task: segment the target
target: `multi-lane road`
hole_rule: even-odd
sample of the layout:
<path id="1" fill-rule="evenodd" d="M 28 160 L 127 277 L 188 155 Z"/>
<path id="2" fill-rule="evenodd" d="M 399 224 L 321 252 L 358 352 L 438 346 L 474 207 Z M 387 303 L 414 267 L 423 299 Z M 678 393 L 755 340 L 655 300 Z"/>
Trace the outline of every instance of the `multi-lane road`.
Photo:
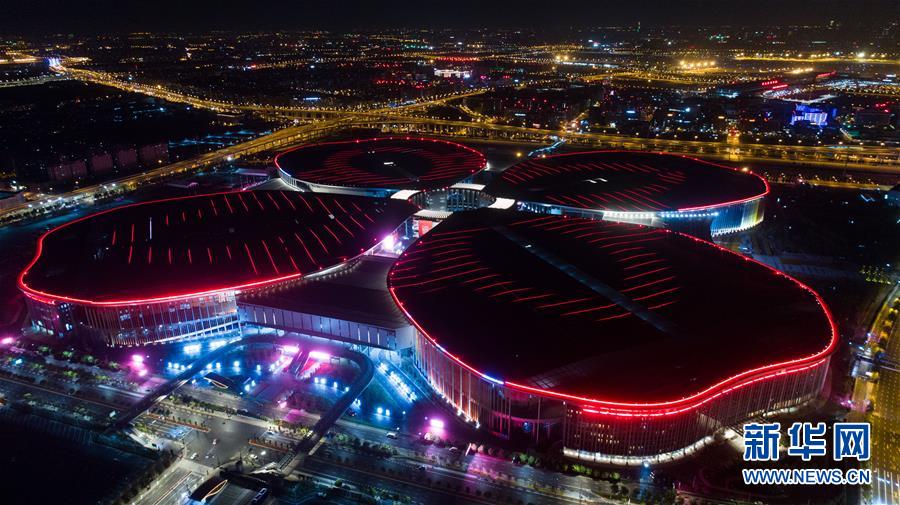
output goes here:
<path id="1" fill-rule="evenodd" d="M 230 146 L 189 159 L 162 166 L 158 168 L 106 182 L 85 187 L 59 195 L 46 195 L 0 212 L 0 219 L 13 220 L 30 216 L 43 211 L 52 212 L 82 204 L 91 204 L 97 198 L 108 195 L 124 193 L 146 184 L 160 182 L 173 177 L 232 160 L 242 156 L 253 154 L 298 142 L 310 141 L 332 133 L 341 129 L 343 123 L 349 123 L 349 119 L 336 119 L 284 128 L 248 141 Z"/>
<path id="2" fill-rule="evenodd" d="M 486 92 L 486 88 L 439 94 L 393 106 L 387 107 L 376 105 L 343 109 L 321 109 L 302 107 L 279 106 L 254 103 L 239 103 L 216 100 L 186 93 L 159 85 L 145 84 L 120 77 L 114 74 L 73 67 L 57 66 L 52 69 L 73 79 L 116 88 L 125 91 L 147 95 L 176 103 L 180 103 L 217 112 L 243 113 L 248 112 L 259 114 L 264 117 L 277 118 L 304 116 L 308 118 L 327 118 L 342 117 L 348 115 L 375 115 L 387 112 L 397 113 L 420 109 L 454 100 L 476 95 Z"/>
<path id="3" fill-rule="evenodd" d="M 839 168 L 853 168 L 857 165 L 877 169 L 881 164 L 900 172 L 900 155 L 895 148 L 885 146 L 857 145 L 752 144 L 732 145 L 717 141 L 704 141 L 686 136 L 682 139 L 652 137 L 648 138 L 592 133 L 567 133 L 563 130 L 547 130 L 494 124 L 482 120 L 475 122 L 445 121 L 411 114 L 431 106 L 458 100 L 487 92 L 489 88 L 483 88 L 429 97 L 395 107 L 381 107 L 337 109 L 325 109 L 286 107 L 218 101 L 187 94 L 158 85 L 141 84 L 112 74 L 71 67 L 56 67 L 57 70 L 75 79 L 157 97 L 215 111 L 250 112 L 273 118 L 329 119 L 351 117 L 361 120 L 408 121 L 424 121 L 440 126 L 471 127 L 510 134 L 531 135 L 566 134 L 572 142 L 591 144 L 618 144 L 625 149 L 658 150 L 693 153 L 708 156 L 726 156 L 734 161 L 775 160 L 789 160 L 822 163 L 840 163 Z M 610 73 L 601 73 L 600 77 L 609 77 Z"/>
<path id="4" fill-rule="evenodd" d="M 801 167 L 819 167 L 827 169 L 876 173 L 900 174 L 900 159 L 896 151 L 888 148 L 860 147 L 856 146 L 843 149 L 821 146 L 740 146 L 699 141 L 628 137 L 590 133 L 570 133 L 485 123 L 473 123 L 389 114 L 374 115 L 366 114 L 357 116 L 349 115 L 339 119 L 330 119 L 284 128 L 251 140 L 151 170 L 57 195 L 45 195 L 19 205 L 0 211 L 0 222 L 19 220 L 43 213 L 55 212 L 78 205 L 91 204 L 96 198 L 128 192 L 141 186 L 230 161 L 239 157 L 271 150 L 297 143 L 313 141 L 354 126 L 377 127 L 385 131 L 426 133 L 453 136 L 457 138 L 494 139 L 540 142 L 554 135 L 565 137 L 570 144 L 592 148 L 640 150 L 670 152 L 720 160 L 736 165 L 754 162 L 772 162 L 787 163 Z"/>
<path id="5" fill-rule="evenodd" d="M 552 136 L 563 137 L 571 144 L 585 147 L 674 152 L 721 160 L 736 164 L 774 161 L 842 170 L 854 170 L 878 173 L 900 173 L 900 155 L 895 148 L 872 146 L 768 145 L 755 144 L 745 145 L 686 139 L 629 136 L 537 129 L 481 122 L 452 121 L 413 115 L 416 110 L 485 92 L 485 89 L 442 95 L 398 107 L 363 110 L 315 110 L 226 103 L 184 94 L 161 87 L 124 81 L 113 75 L 76 68 L 56 67 L 73 78 L 219 111 L 250 111 L 281 119 L 292 117 L 313 122 L 285 127 L 254 139 L 140 173 L 74 190 L 64 194 L 40 196 L 20 205 L 0 211 L 0 223 L 23 219 L 38 214 L 55 212 L 78 205 L 91 204 L 96 198 L 127 192 L 140 186 L 230 161 L 240 157 L 267 151 L 292 144 L 312 141 L 354 126 L 374 126 L 385 130 L 423 132 L 463 137 L 534 141 L 544 141 Z"/>
<path id="6" fill-rule="evenodd" d="M 872 456 L 873 480 L 872 491 L 874 503 L 886 505 L 900 505 L 900 328 L 900 314 L 900 284 L 887 297 L 872 326 L 872 337 L 884 344 L 878 375 L 878 380 L 874 392 L 874 410 L 870 418 L 872 429 Z"/>

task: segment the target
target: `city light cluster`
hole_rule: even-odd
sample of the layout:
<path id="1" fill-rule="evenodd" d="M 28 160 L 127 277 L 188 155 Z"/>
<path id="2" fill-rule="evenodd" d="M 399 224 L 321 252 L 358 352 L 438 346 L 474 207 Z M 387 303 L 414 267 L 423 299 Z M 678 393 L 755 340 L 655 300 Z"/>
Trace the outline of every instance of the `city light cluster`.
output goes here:
<path id="1" fill-rule="evenodd" d="M 696 69 L 711 68 L 715 67 L 718 63 L 714 60 L 700 61 L 690 61 L 681 60 L 679 63 L 679 68 L 686 69 Z"/>

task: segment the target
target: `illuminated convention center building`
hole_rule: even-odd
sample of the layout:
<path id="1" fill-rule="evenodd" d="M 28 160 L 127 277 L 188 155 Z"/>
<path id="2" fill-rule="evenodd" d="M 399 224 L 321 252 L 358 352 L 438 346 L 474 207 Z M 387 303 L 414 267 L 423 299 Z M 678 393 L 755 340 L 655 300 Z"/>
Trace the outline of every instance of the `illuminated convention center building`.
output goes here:
<path id="1" fill-rule="evenodd" d="M 680 155 L 618 151 L 596 151 L 561 154 L 534 158 L 515 165 L 506 170 L 485 189 L 489 194 L 518 200 L 520 209 L 534 212 L 575 216 L 597 216 L 603 219 L 685 230 L 694 234 L 714 236 L 747 229 L 763 221 L 763 200 L 769 189 L 765 180 L 755 174 Z"/>
<path id="2" fill-rule="evenodd" d="M 388 197 L 399 191 L 431 191 L 445 189 L 468 178 L 484 169 L 486 165 L 485 157 L 475 149 L 445 140 L 415 137 L 379 137 L 370 139 L 333 142 L 304 145 L 279 154 L 275 161 L 280 177 L 289 184 L 301 190 Z"/>
<path id="3" fill-rule="evenodd" d="M 683 157 L 642 153 L 587 153 L 552 156 L 516 164 L 484 187 L 471 179 L 487 165 L 479 152 L 452 142 L 419 138 L 387 138 L 317 144 L 288 151 L 277 157 L 282 190 L 257 189 L 178 198 L 127 205 L 71 221 L 42 235 L 34 258 L 18 277 L 29 308 L 31 332 L 115 347 L 176 343 L 198 347 L 263 329 L 328 340 L 417 370 L 446 406 L 463 420 L 501 437 L 562 440 L 566 457 L 625 466 L 686 456 L 745 420 L 797 407 L 819 395 L 837 337 L 828 311 L 814 291 L 782 273 L 683 232 L 666 221 L 670 215 L 705 214 L 717 230 L 744 228 L 759 220 L 766 184 L 756 176 Z"/>
<path id="4" fill-rule="evenodd" d="M 26 296 L 34 330 L 59 337 L 78 334 L 114 346 L 130 346 L 202 338 L 236 331 L 239 327 L 237 296 L 327 272 L 374 250 L 417 209 L 405 201 L 282 191 L 249 191 L 196 196 L 129 205 L 82 218 L 53 229 L 39 239 L 36 256 L 19 277 L 19 286 Z"/>
<path id="5" fill-rule="evenodd" d="M 762 414 L 789 409 L 815 398 L 821 390 L 837 335 L 829 313 L 817 294 L 794 279 L 754 261 L 694 237 L 669 230 L 600 220 L 487 209 L 455 214 L 404 252 L 389 274 L 389 289 L 417 328 L 415 362 L 434 388 L 463 415 L 508 437 L 514 429 L 541 430 L 544 424 L 562 425 L 566 456 L 619 465 L 678 458 L 709 442 L 715 433 Z"/>

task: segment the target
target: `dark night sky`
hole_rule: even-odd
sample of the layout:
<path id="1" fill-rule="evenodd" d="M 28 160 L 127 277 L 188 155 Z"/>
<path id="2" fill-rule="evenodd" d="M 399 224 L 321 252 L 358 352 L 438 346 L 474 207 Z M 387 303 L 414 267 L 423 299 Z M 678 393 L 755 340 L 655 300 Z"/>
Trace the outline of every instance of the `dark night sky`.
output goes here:
<path id="1" fill-rule="evenodd" d="M 212 29 L 240 30 L 317 28 L 343 30 L 396 26 L 491 27 L 560 28 L 573 25 L 599 25 L 630 24 L 640 21 L 645 25 L 674 24 L 688 25 L 749 24 L 757 25 L 814 23 L 835 19 L 851 25 L 900 18 L 900 0 L 549 0 L 476 0 L 405 0 L 401 1 L 317 0 L 270 0 L 266 1 L 202 0 L 2 0 L 0 4 L 0 33 L 51 32 L 114 32 L 146 30 L 205 31 Z"/>

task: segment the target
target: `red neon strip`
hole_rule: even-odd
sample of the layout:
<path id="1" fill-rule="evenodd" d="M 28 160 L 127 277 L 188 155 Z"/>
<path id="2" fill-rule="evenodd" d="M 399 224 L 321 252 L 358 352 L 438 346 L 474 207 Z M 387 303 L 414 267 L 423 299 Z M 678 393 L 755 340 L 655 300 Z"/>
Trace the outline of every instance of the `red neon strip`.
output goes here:
<path id="1" fill-rule="evenodd" d="M 223 195 L 226 205 L 229 210 L 230 214 L 234 214 L 234 210 L 229 200 L 227 195 Z"/>
<path id="2" fill-rule="evenodd" d="M 460 272 L 430 279 L 414 283 L 399 285 L 397 287 L 407 288 L 407 287 L 428 285 L 435 282 L 439 282 L 467 275 L 474 273 L 484 271 L 489 269 L 486 267 L 481 267 L 473 269 L 467 270 L 463 272 Z"/>
<path id="3" fill-rule="evenodd" d="M 676 287 L 668 289 L 662 291 L 656 292 L 645 296 L 634 298 L 635 301 L 640 301 L 648 299 L 653 298 L 666 294 L 676 291 L 680 289 L 680 287 Z"/>
<path id="4" fill-rule="evenodd" d="M 663 271 L 670 269 L 671 267 L 666 266 L 662 267 L 630 276 L 624 278 L 625 281 L 631 280 Z"/>
<path id="5" fill-rule="evenodd" d="M 273 204 L 276 208 L 276 210 L 281 210 L 279 205 L 272 196 L 270 192 L 267 192 L 265 193 L 269 199 Z"/>
<path id="6" fill-rule="evenodd" d="M 257 195 L 257 192 L 254 191 L 250 192 L 250 193 L 262 211 L 266 211 L 263 205 L 259 199 Z"/>
<path id="7" fill-rule="evenodd" d="M 525 297 L 517 298 L 512 301 L 512 303 L 516 303 L 538 299 L 543 299 L 554 295 L 548 293 L 546 294 L 542 294 L 529 296 Z"/>
<path id="8" fill-rule="evenodd" d="M 338 244 L 342 243 L 341 239 L 330 229 L 327 224 L 323 224 L 323 226 L 330 235 L 335 239 Z"/>
<path id="9" fill-rule="evenodd" d="M 646 253 L 636 254 L 622 258 L 618 258 L 616 261 L 619 263 L 624 263 L 631 260 L 643 257 L 654 256 L 658 254 L 655 252 L 650 252 Z M 616 254 L 614 252 L 609 254 Z M 640 248 L 635 248 L 638 249 Z"/>
<path id="10" fill-rule="evenodd" d="M 490 284 L 478 287 L 473 289 L 473 292 L 477 292 L 500 286 L 504 286 L 514 284 L 514 281 L 499 281 Z"/>
<path id="11" fill-rule="evenodd" d="M 296 207 L 294 203 L 288 198 L 284 192 L 285 191 L 279 191 L 279 193 L 287 203 L 291 206 L 292 210 L 296 210 Z"/>
<path id="12" fill-rule="evenodd" d="M 597 322 L 601 322 L 618 319 L 624 318 L 633 315 L 631 312 L 627 312 L 620 314 L 601 318 L 594 320 Z"/>
<path id="13" fill-rule="evenodd" d="M 243 207 L 244 207 L 245 211 L 249 213 L 249 208 L 243 198 L 241 193 L 237 193 L 237 196 L 239 200 Z"/>
<path id="14" fill-rule="evenodd" d="M 316 261 L 305 244 L 299 236 L 298 233 L 294 232 L 294 236 L 297 241 L 298 241 L 313 265 L 315 265 Z"/>
<path id="15" fill-rule="evenodd" d="M 643 266 L 664 262 L 665 260 L 661 258 L 657 259 L 646 261 L 639 263 L 623 268 L 623 270 L 629 270 Z"/>
<path id="16" fill-rule="evenodd" d="M 554 303 L 539 305 L 536 307 L 539 309 L 549 308 L 567 305 L 577 303 L 583 302 L 591 299 L 591 297 L 583 297 L 585 298 L 580 298 L 563 301 Z"/>
<path id="17" fill-rule="evenodd" d="M 605 249 L 622 245 L 627 245 L 647 242 L 659 240 L 663 237 L 657 236 L 653 237 L 635 240 L 628 240 L 619 242 L 615 242 L 599 246 L 599 249 Z M 658 234 L 650 232 L 643 235 L 656 235 Z"/>
<path id="18" fill-rule="evenodd" d="M 317 196 L 316 199 L 317 201 L 320 205 L 325 211 L 327 215 L 333 215 L 333 213 L 332 212 L 322 200 L 322 198 Z"/>
<path id="19" fill-rule="evenodd" d="M 797 368 L 789 368 L 777 370 L 776 372 L 747 380 L 726 388 L 694 405 L 667 409 L 640 411 L 613 409 L 582 408 L 583 411 L 590 414 L 611 416 L 616 417 L 664 417 L 676 415 L 696 409 L 707 403 L 741 388 L 763 381 L 808 370 L 824 364 L 828 360 L 823 360 L 810 365 Z"/>
<path id="20" fill-rule="evenodd" d="M 607 309 L 612 308 L 617 306 L 617 304 L 609 304 L 605 305 L 599 306 L 567 312 L 560 314 L 563 316 L 569 316 L 598 311 Z"/>
<path id="21" fill-rule="evenodd" d="M 304 197 L 302 194 L 297 193 L 297 195 L 305 205 L 310 212 L 313 212 L 313 209 L 306 199 Z"/>
<path id="22" fill-rule="evenodd" d="M 493 273 L 481 276 L 468 280 L 461 282 L 460 285 L 465 285 L 473 283 L 490 278 L 500 277 L 500 274 L 494 273 Z"/>
<path id="23" fill-rule="evenodd" d="M 689 156 L 670 153 L 654 153 L 638 151 L 616 150 L 602 150 L 598 151 L 583 151 L 557 154 L 546 156 L 543 160 L 568 156 L 587 155 L 601 153 L 651 154 L 662 156 L 676 156 L 707 165 L 757 177 L 763 183 L 764 189 L 761 193 L 744 198 L 700 206 L 671 209 L 681 212 L 708 210 L 736 205 L 763 198 L 770 193 L 770 188 L 768 183 L 764 178 L 753 172 L 744 172 L 737 168 L 708 161 Z M 523 170 L 530 167 L 531 160 L 517 164 L 502 173 L 503 179 L 511 179 L 514 175 L 521 176 Z M 599 207 L 592 210 L 603 211 L 617 211 L 617 209 Z M 661 177 L 678 177 L 675 173 L 661 174 Z M 683 181 L 685 176 L 681 176 L 678 182 Z M 577 204 L 576 208 L 586 208 Z M 653 200 L 654 204 L 660 202 Z M 649 208 L 647 212 L 653 212 Z"/>
<path id="24" fill-rule="evenodd" d="M 615 250 L 608 253 L 610 256 L 636 250 L 644 250 L 642 246 L 633 246 L 635 247 L 631 247 Z M 628 258 L 624 259 L 618 260 L 616 261 L 626 261 Z"/>
<path id="25" fill-rule="evenodd" d="M 310 176 L 316 171 L 308 171 L 301 173 L 296 173 L 281 166 L 280 160 L 283 155 L 303 149 L 307 149 L 330 145 L 350 145 L 357 146 L 361 149 L 367 149 L 362 144 L 376 143 L 381 141 L 396 140 L 416 140 L 420 141 L 446 144 L 475 155 L 475 159 L 464 162 L 464 169 L 446 171 L 447 176 L 459 173 L 459 178 L 477 173 L 486 166 L 486 158 L 482 153 L 468 146 L 444 140 L 421 137 L 417 138 L 403 137 L 379 137 L 368 139 L 359 139 L 344 141 L 325 142 L 294 147 L 276 155 L 274 162 L 277 168 L 301 180 L 305 177 L 313 183 L 321 183 L 318 178 Z M 408 184 L 412 182 L 405 178 L 387 178 L 370 174 L 366 174 L 372 184 L 379 184 L 395 186 Z M 443 179 L 444 175 L 441 168 L 435 163 L 432 174 L 427 174 L 419 179 L 425 181 Z M 365 179 L 360 179 L 355 184 L 364 186 Z M 327 167 L 326 173 L 333 172 L 333 167 Z M 326 183 L 335 179 L 333 177 L 325 179 Z M 433 162 L 434 158 L 429 158 Z M 344 169 L 348 168 L 345 164 Z"/>
<path id="26" fill-rule="evenodd" d="M 42 255 L 45 238 L 50 234 L 88 219 L 92 219 L 105 214 L 119 211 L 132 207 L 201 198 L 195 195 L 190 195 L 129 204 L 105 210 L 75 219 L 43 233 L 37 240 L 35 255 L 20 273 L 17 279 L 18 288 L 27 296 L 38 299 L 76 303 L 91 306 L 108 306 L 131 305 L 162 302 L 204 296 L 225 291 L 236 291 L 274 284 L 299 277 L 303 274 L 298 273 L 267 279 L 258 280 L 235 285 L 217 287 L 195 292 L 174 293 L 144 298 L 99 301 L 49 293 L 34 289 L 28 286 L 25 281 L 26 276 Z M 222 196 L 231 212 L 234 213 L 227 195 L 240 194 L 237 192 L 222 192 L 203 195 L 207 197 Z M 230 247 L 225 245 L 229 260 L 233 260 Z M 355 202 L 351 202 L 357 209 L 362 210 Z M 352 258 L 343 258 L 344 262 Z M 298 193 L 298 197 L 303 197 Z"/>
<path id="27" fill-rule="evenodd" d="M 520 293 L 525 291 L 529 291 L 533 288 L 527 287 L 523 287 L 525 288 L 510 289 L 496 293 L 489 296 L 494 297 L 504 296 L 516 293 Z"/>
<path id="28" fill-rule="evenodd" d="M 668 281 L 673 279 L 677 276 L 671 276 L 652 281 L 636 286 L 625 289 L 620 292 L 625 293 L 632 291 L 638 290 L 647 287 L 651 286 Z"/>
<path id="29" fill-rule="evenodd" d="M 314 236 L 326 254 L 328 253 L 328 249 L 325 245 L 324 243 L 315 231 L 310 228 L 308 231 Z"/>
<path id="30" fill-rule="evenodd" d="M 347 211 L 340 202 L 339 199 L 336 199 L 332 201 L 334 202 L 332 203 L 336 204 L 339 209 L 345 214 L 349 214 Z"/>
<path id="31" fill-rule="evenodd" d="M 800 288 L 813 296 L 825 315 L 831 331 L 830 341 L 826 347 L 813 355 L 763 366 L 736 374 L 689 396 L 675 400 L 646 403 L 636 403 L 618 402 L 591 398 L 528 386 L 509 381 L 501 382 L 501 384 L 514 389 L 544 396 L 587 403 L 599 413 L 605 408 L 608 415 L 628 417 L 667 416 L 695 409 L 715 398 L 751 383 L 818 366 L 826 362 L 825 358 L 832 354 L 837 347 L 838 339 L 837 327 L 830 310 L 817 292 L 798 280 L 754 259 L 739 255 L 721 246 L 692 236 L 666 229 L 665 232 L 675 234 L 718 249 L 726 254 L 732 254 L 763 267 L 772 274 L 788 279 Z M 396 304 L 419 331 L 435 345 L 437 349 L 468 370 L 487 379 L 486 375 L 467 364 L 451 353 L 441 348 L 436 340 L 413 318 L 397 295 L 396 289 L 403 287 L 393 285 L 389 276 L 389 290 Z"/>
<path id="32" fill-rule="evenodd" d="M 673 300 L 665 302 L 655 305 L 646 307 L 649 308 L 647 309 L 653 310 L 667 306 L 676 303 L 677 300 Z"/>
<path id="33" fill-rule="evenodd" d="M 360 229 L 364 230 L 365 228 L 364 226 L 351 215 L 348 215 L 348 216 Z"/>
<path id="34" fill-rule="evenodd" d="M 258 270 L 257 269 L 250 250 L 248 246 L 245 241 L 244 246 L 245 250 L 254 272 L 258 274 Z"/>
<path id="35" fill-rule="evenodd" d="M 274 270 L 275 270 L 276 274 L 280 274 L 279 270 L 266 243 L 265 240 L 261 240 L 262 244 L 267 255 Z"/>
<path id="36" fill-rule="evenodd" d="M 341 222 L 339 218 L 335 217 L 335 222 L 346 232 L 347 232 L 350 237 L 354 237 L 355 236 L 353 232 L 349 229 Z"/>

